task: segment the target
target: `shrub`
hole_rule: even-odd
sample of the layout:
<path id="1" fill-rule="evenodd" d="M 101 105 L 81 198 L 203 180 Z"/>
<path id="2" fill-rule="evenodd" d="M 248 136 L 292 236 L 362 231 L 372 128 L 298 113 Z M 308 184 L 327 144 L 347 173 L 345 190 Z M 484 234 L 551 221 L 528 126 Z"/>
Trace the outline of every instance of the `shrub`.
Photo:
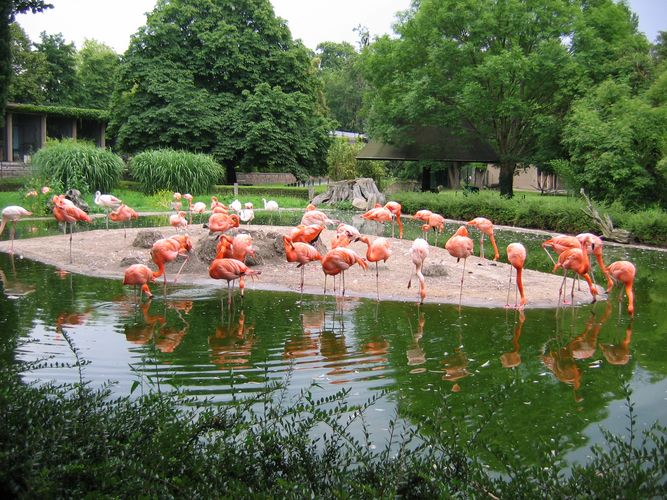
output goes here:
<path id="1" fill-rule="evenodd" d="M 77 189 L 83 193 L 96 191 L 109 192 L 115 187 L 119 180 L 125 167 L 123 160 L 108 150 L 99 148 L 90 143 L 67 139 L 60 141 L 47 141 L 46 145 L 33 156 L 32 161 L 40 177 L 44 179 L 50 179 L 61 184 L 64 189 Z"/>
<path id="2" fill-rule="evenodd" d="M 176 191 L 195 195 L 208 193 L 214 184 L 224 176 L 224 168 L 210 156 L 206 155 L 168 149 L 146 151 L 133 157 L 129 165 L 132 177 L 139 182 L 142 191 L 147 194 L 153 194 L 161 190 Z"/>

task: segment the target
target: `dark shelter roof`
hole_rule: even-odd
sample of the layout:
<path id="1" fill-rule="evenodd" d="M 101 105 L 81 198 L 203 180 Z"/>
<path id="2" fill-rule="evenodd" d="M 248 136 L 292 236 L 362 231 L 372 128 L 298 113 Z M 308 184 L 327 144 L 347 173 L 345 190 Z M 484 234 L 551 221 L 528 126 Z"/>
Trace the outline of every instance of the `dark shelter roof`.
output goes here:
<path id="1" fill-rule="evenodd" d="M 449 129 L 433 126 L 420 126 L 414 128 L 410 134 L 411 144 L 400 146 L 371 141 L 355 156 L 359 160 L 396 160 L 413 161 L 424 160 L 493 163 L 499 163 L 499 158 L 490 145 L 471 133 L 457 133 Z"/>

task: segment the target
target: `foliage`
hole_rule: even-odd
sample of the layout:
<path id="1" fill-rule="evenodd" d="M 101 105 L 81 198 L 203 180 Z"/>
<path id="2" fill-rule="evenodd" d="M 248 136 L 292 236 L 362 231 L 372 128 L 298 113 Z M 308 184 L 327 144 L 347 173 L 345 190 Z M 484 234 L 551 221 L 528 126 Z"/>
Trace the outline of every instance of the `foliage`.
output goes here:
<path id="1" fill-rule="evenodd" d="M 470 123 L 475 135 L 489 143 L 501 159 L 500 189 L 503 195 L 511 196 L 515 165 L 533 162 L 537 154 L 557 143 L 558 121 L 562 118 L 576 82 L 576 68 L 561 41 L 562 37 L 570 33 L 577 10 L 560 0 L 540 0 L 536 2 L 488 2 L 477 0 L 428 0 L 412 4 L 413 8 L 398 26 L 401 39 L 382 38 L 372 45 L 365 57 L 364 74 L 373 88 L 369 117 L 370 134 L 396 144 L 407 144 L 409 132 L 415 125 L 432 124 L 459 129 L 462 123 Z"/>
<path id="2" fill-rule="evenodd" d="M 32 161 L 42 178 L 51 179 L 61 184 L 64 189 L 77 189 L 83 193 L 96 191 L 107 192 L 111 191 L 118 182 L 125 167 L 123 160 L 111 152 L 97 147 L 89 143 L 68 139 L 60 141 L 48 141 L 46 146 L 33 155 Z"/>
<path id="3" fill-rule="evenodd" d="M 317 45 L 316 53 L 319 60 L 320 77 L 323 83 L 324 94 L 330 115 L 338 124 L 340 130 L 361 132 L 364 128 L 361 112 L 363 96 L 366 86 L 358 62 L 358 54 L 352 45 L 347 42 L 338 43 L 332 42 L 324 42 Z"/>
<path id="4" fill-rule="evenodd" d="M 101 121 L 107 120 L 109 116 L 109 113 L 103 110 L 62 106 L 54 106 L 26 104 L 17 104 L 14 109 L 21 112 L 36 113 L 47 113 L 58 116 L 82 119 L 89 119 Z"/>
<path id="5" fill-rule="evenodd" d="M 77 103 L 78 83 L 76 76 L 76 49 L 73 43 L 66 43 L 62 34 L 48 34 L 42 31 L 40 42 L 35 43 L 37 53 L 44 55 L 47 71 L 45 80 L 41 82 L 44 93 L 44 99 L 43 103 L 73 106 Z"/>
<path id="6" fill-rule="evenodd" d="M 575 103 L 564 131 L 564 140 L 570 156 L 570 172 L 577 186 L 583 187 L 592 198 L 610 203 L 617 199 L 628 208 L 641 207 L 656 201 L 667 207 L 667 190 L 664 186 L 667 179 L 667 171 L 656 168 L 659 161 L 667 156 L 667 106 L 652 107 L 641 99 L 631 97 L 629 86 L 607 80 L 597 87 L 594 92 Z"/>
<path id="7" fill-rule="evenodd" d="M 160 190 L 167 190 L 194 194 L 201 194 L 209 192 L 214 184 L 223 177 L 224 172 L 221 166 L 209 155 L 190 153 L 186 151 L 177 151 L 166 149 L 146 151 L 135 156 L 130 160 L 129 167 L 132 177 L 140 183 L 141 189 L 145 194 L 153 194 Z"/>
<path id="8" fill-rule="evenodd" d="M 22 28 L 16 23 L 10 24 L 11 40 L 12 74 L 8 94 L 8 101 L 15 102 L 43 103 L 45 101 L 44 88 L 41 83 L 46 80 L 48 73 L 45 54 L 32 50 L 32 43 Z"/>
<path id="9" fill-rule="evenodd" d="M 328 175 L 332 180 L 339 180 L 352 179 L 360 177 L 368 177 L 373 178 L 379 187 L 382 181 L 386 178 L 386 173 L 385 162 L 379 161 L 357 160 L 356 156 L 363 147 L 365 143 L 359 142 L 352 143 L 343 138 L 336 138 L 332 144 L 327 155 Z"/>
<path id="10" fill-rule="evenodd" d="M 170 2 L 159 2 L 145 24 L 133 38 L 118 75 L 118 84 L 112 100 L 113 111 L 109 131 L 117 137 L 117 144 L 124 152 L 135 153 L 148 148 L 174 148 L 211 154 L 227 168 L 228 182 L 234 182 L 234 167 L 249 168 L 257 165 L 279 171 L 293 172 L 301 176 L 306 171 L 315 173 L 322 167 L 329 141 L 329 125 L 319 100 L 319 85 L 308 53 L 302 44 L 293 41 L 284 21 L 275 16 L 269 0 L 201 2 L 190 0 L 177 0 Z"/>
<path id="11" fill-rule="evenodd" d="M 26 180 L 20 192 L 22 193 L 23 199 L 21 206 L 32 212 L 34 216 L 44 216 L 51 215 L 52 205 L 50 204 L 51 200 L 54 195 L 65 191 L 61 183 L 57 180 L 39 177 L 33 177 Z"/>
<path id="12" fill-rule="evenodd" d="M 24 384 L 19 371 L 40 367 L 11 364 L 3 354 L 0 375 L 0 410 L 4 416 L 0 434 L 0 486 L 3 496 L 73 497 L 98 496 L 131 497 L 218 497 L 223 490 L 226 496 L 347 498 L 446 497 L 520 497 L 625 496 L 658 497 L 665 490 L 665 428 L 655 425 L 638 438 L 630 389 L 625 388 L 629 423 L 626 437 L 605 432 L 606 448 L 595 447 L 590 463 L 574 467 L 568 478 L 564 474 L 560 448 L 533 467 L 520 467 L 502 450 L 491 451 L 507 459 L 501 476 L 487 469 L 476 453 L 485 446 L 479 436 L 487 420 L 494 417 L 492 403 L 487 415 L 472 416 L 466 425 L 449 418 L 452 403 L 445 397 L 441 411 L 431 417 L 423 429 L 409 429 L 391 420 L 383 447 L 374 452 L 370 434 L 357 438 L 350 431 L 352 424 L 363 421 L 383 393 L 356 407 L 347 403 L 348 389 L 318 400 L 311 389 L 291 399 L 279 384 L 268 385 L 254 397 L 234 398 L 232 405 L 219 407 L 174 393 L 151 393 L 134 399 L 127 397 L 111 399 L 108 386 L 94 391 L 83 379 L 85 365 L 66 331 L 62 334 L 74 352 L 80 380 L 73 384 Z M 510 391 L 512 387 L 502 387 L 491 399 Z"/>
<path id="13" fill-rule="evenodd" d="M 82 47 L 77 54 L 77 66 L 76 70 L 78 85 L 77 107 L 85 108 L 108 109 L 110 105 L 112 92 L 115 86 L 115 75 L 120 63 L 120 56 L 110 47 L 94 40 L 85 40 Z"/>

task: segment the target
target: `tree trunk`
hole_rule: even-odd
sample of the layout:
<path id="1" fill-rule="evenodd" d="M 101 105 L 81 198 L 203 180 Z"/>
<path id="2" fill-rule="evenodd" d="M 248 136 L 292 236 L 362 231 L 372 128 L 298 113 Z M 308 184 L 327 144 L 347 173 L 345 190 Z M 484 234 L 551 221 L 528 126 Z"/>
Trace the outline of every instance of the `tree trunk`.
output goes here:
<path id="1" fill-rule="evenodd" d="M 499 183 L 500 191 L 500 195 L 507 198 L 513 198 L 513 181 L 515 166 L 515 164 L 511 163 L 501 163 L 500 168 Z"/>
<path id="2" fill-rule="evenodd" d="M 422 192 L 429 192 L 431 189 L 431 172 L 430 168 L 426 167 L 423 167 L 422 172 Z"/>

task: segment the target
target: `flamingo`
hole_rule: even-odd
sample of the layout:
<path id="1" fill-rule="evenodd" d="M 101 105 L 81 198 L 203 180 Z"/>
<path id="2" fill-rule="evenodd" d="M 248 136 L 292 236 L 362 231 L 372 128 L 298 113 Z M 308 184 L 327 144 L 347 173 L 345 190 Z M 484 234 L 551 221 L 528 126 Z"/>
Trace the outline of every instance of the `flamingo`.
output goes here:
<path id="1" fill-rule="evenodd" d="M 192 213 L 199 214 L 200 216 L 200 223 L 201 221 L 201 215 L 205 212 L 207 207 L 205 203 L 203 202 L 195 202 L 190 208 L 190 224 L 192 221 Z"/>
<path id="2" fill-rule="evenodd" d="M 211 200 L 211 211 L 215 210 L 216 208 L 220 208 L 224 210 L 226 213 L 227 208 L 223 203 L 219 202 L 217 197 L 212 195 Z"/>
<path id="3" fill-rule="evenodd" d="M 117 209 L 113 211 L 109 214 L 109 218 L 114 222 L 123 223 L 130 221 L 133 219 L 137 220 L 138 216 L 137 212 L 125 204 L 121 204 Z M 124 231 L 124 238 L 126 238 L 126 230 L 125 225 L 123 225 Z"/>
<path id="4" fill-rule="evenodd" d="M 228 304 L 231 304 L 231 295 L 233 282 L 238 279 L 242 299 L 244 296 L 244 277 L 249 276 L 253 278 L 261 274 L 261 271 L 256 271 L 249 268 L 242 262 L 235 259 L 227 258 L 215 258 L 209 266 L 209 276 L 214 279 L 222 279 L 227 281 L 228 285 Z"/>
<path id="5" fill-rule="evenodd" d="M 239 215 L 240 220 L 246 223 L 246 224 L 250 224 L 254 218 L 254 205 L 250 202 L 246 202 L 243 209 L 240 210 Z"/>
<path id="6" fill-rule="evenodd" d="M 412 260 L 415 266 L 415 271 L 414 275 L 416 275 L 420 286 L 420 304 L 424 302 L 426 295 L 425 279 L 422 271 L 425 260 L 429 255 L 429 246 L 427 240 L 420 238 L 414 240 L 409 252 Z M 410 289 L 411 286 L 412 274 L 406 288 Z"/>
<path id="7" fill-rule="evenodd" d="M 628 299 L 628 304 L 627 309 L 630 316 L 634 316 L 634 297 L 633 286 L 636 273 L 636 268 L 630 261 L 616 261 L 609 265 L 606 270 L 614 280 L 621 282 L 624 286 Z M 613 287 L 613 283 L 607 290 L 609 292 Z M 619 303 L 622 298 L 622 292 L 619 296 Z"/>
<path id="8" fill-rule="evenodd" d="M 331 219 L 323 212 L 315 209 L 311 209 L 306 211 L 302 217 L 301 224 L 307 226 L 316 224 L 325 227 L 330 224 L 334 224 L 339 222 L 339 221 Z"/>
<path id="9" fill-rule="evenodd" d="M 429 218 L 433 212 L 429 210 L 423 209 L 418 211 L 413 215 L 413 219 L 416 220 L 427 223 L 429 219 Z"/>
<path id="10" fill-rule="evenodd" d="M 291 229 L 289 235 L 290 239 L 294 242 L 301 242 L 311 244 L 316 242 L 324 229 L 324 226 L 319 225 L 315 224 L 307 225 L 299 224 L 299 225 Z"/>
<path id="11" fill-rule="evenodd" d="M 273 200 L 271 200 L 267 201 L 266 199 L 262 198 L 263 203 L 264 205 L 264 209 L 270 212 L 270 219 L 272 224 L 273 218 L 273 212 L 278 212 L 279 215 L 279 208 L 278 203 Z"/>
<path id="12" fill-rule="evenodd" d="M 181 210 L 182 204 L 181 200 L 182 196 L 180 192 L 174 192 L 173 195 L 173 200 L 171 204 L 172 209 L 177 211 Z"/>
<path id="13" fill-rule="evenodd" d="M 174 227 L 177 233 L 182 229 L 187 232 L 188 221 L 185 217 L 187 212 L 181 211 L 176 214 L 172 214 L 169 218 L 170 225 Z"/>
<path id="14" fill-rule="evenodd" d="M 381 224 L 388 222 L 393 221 L 393 215 L 391 211 L 387 208 L 381 206 L 377 206 L 367 211 L 361 215 L 362 219 L 371 220 Z"/>
<path id="15" fill-rule="evenodd" d="M 439 214 L 435 213 L 431 213 L 429 216 L 426 224 L 422 225 L 422 231 L 427 233 L 426 238 L 427 243 L 428 241 L 428 231 L 432 228 L 435 232 L 435 246 L 437 246 L 438 234 L 444 232 L 444 228 L 445 220 L 443 216 Z"/>
<path id="16" fill-rule="evenodd" d="M 362 236 L 358 229 L 351 225 L 340 223 L 336 231 L 336 235 L 331 243 L 332 249 L 340 246 L 348 246 L 353 242 L 361 240 Z"/>
<path id="17" fill-rule="evenodd" d="M 147 283 L 152 283 L 156 280 L 152 270 L 143 264 L 135 264 L 128 267 L 125 271 L 124 276 L 123 285 L 135 285 L 135 296 L 136 294 L 136 286 L 141 284 L 141 293 L 145 294 L 149 299 L 153 296 Z"/>
<path id="18" fill-rule="evenodd" d="M 342 297 L 345 293 L 345 287 L 344 272 L 356 263 L 365 270 L 368 268 L 366 261 L 349 248 L 344 247 L 340 247 L 331 250 L 324 255 L 322 259 L 322 268 L 325 275 L 324 293 L 326 294 L 326 279 L 328 275 L 334 276 L 334 292 L 335 290 L 335 276 L 341 273 L 342 281 Z"/>
<path id="19" fill-rule="evenodd" d="M 12 224 L 10 254 L 13 254 L 13 244 L 15 236 L 16 230 L 16 223 L 21 217 L 26 216 L 31 216 L 33 213 L 20 206 L 11 205 L 4 208 L 1 214 L 2 218 L 2 222 L 0 224 L 0 236 L 2 233 L 8 221 L 13 223 Z"/>
<path id="20" fill-rule="evenodd" d="M 593 284 L 589 274 L 590 270 L 590 265 L 587 252 L 584 244 L 580 244 L 580 248 L 571 248 L 564 251 L 559 255 L 558 261 L 553 268 L 553 272 L 560 268 L 563 269 L 564 278 L 559 291 L 559 305 L 561 294 L 565 297 L 565 288 L 567 271 L 570 270 L 574 271 L 578 276 L 582 276 L 587 282 L 593 298 L 592 302 L 596 302 L 597 290 Z M 571 299 L 574 300 L 574 283 L 573 281 L 571 293 Z M 565 298 L 563 303 L 566 303 Z"/>
<path id="21" fill-rule="evenodd" d="M 237 214 L 233 214 L 229 215 L 225 213 L 215 213 L 210 216 L 208 223 L 209 233 L 218 232 L 223 232 L 235 227 L 239 227 L 240 220 Z"/>
<path id="22" fill-rule="evenodd" d="M 386 263 L 392 253 L 389 241 L 385 238 L 377 238 L 371 243 L 370 239 L 366 236 L 361 236 L 359 240 L 367 244 L 366 260 L 369 262 L 375 262 L 376 266 L 376 287 L 378 302 L 379 300 L 379 275 L 378 262 L 381 260 Z"/>
<path id="23" fill-rule="evenodd" d="M 322 261 L 322 257 L 318 250 L 310 244 L 301 242 L 295 242 L 287 235 L 283 236 L 283 240 L 287 262 L 298 262 L 297 267 L 301 269 L 301 280 L 300 287 L 301 293 L 303 293 L 305 265 L 316 260 Z"/>
<path id="24" fill-rule="evenodd" d="M 393 201 L 389 201 L 383 206 L 391 212 L 399 227 L 399 238 L 402 239 L 403 231 L 403 225 L 401 220 L 401 216 L 402 206 L 397 202 Z M 394 232 L 393 219 L 392 222 L 392 237 L 394 237 Z"/>
<path id="25" fill-rule="evenodd" d="M 559 255 L 562 254 L 565 250 L 573 248 L 577 249 L 581 247 L 581 243 L 576 237 L 564 235 L 561 235 L 548 239 L 541 244 L 543 248 L 555 266 L 556 262 L 546 248 L 551 246 L 558 256 Z"/>
<path id="26" fill-rule="evenodd" d="M 95 204 L 103 208 L 105 212 L 106 220 L 106 227 L 107 231 L 109 228 L 108 224 L 109 210 L 115 208 L 123 202 L 116 197 L 110 194 L 103 194 L 102 195 L 100 191 L 96 191 L 94 200 Z"/>
<path id="27" fill-rule="evenodd" d="M 77 207 L 73 204 L 64 203 L 63 198 L 56 196 L 53 198 L 54 204 L 53 213 L 57 220 L 65 223 L 65 231 L 68 223 L 70 227 L 69 251 L 70 259 L 70 263 L 72 263 L 72 242 L 74 225 L 78 222 L 85 222 L 89 223 L 93 221 L 85 212 Z"/>
<path id="28" fill-rule="evenodd" d="M 185 194 L 183 194 L 183 198 L 185 198 L 188 202 L 188 210 L 190 210 L 192 205 L 193 200 L 193 196 L 191 194 L 187 193 Z"/>
<path id="29" fill-rule="evenodd" d="M 480 232 L 480 258 L 485 259 L 483 246 L 484 234 L 488 235 L 492 245 L 494 249 L 494 261 L 498 260 L 500 256 L 498 250 L 495 240 L 494 235 L 494 229 L 493 224 L 490 220 L 483 217 L 478 217 L 466 223 L 466 224 L 477 228 Z"/>
<path id="30" fill-rule="evenodd" d="M 464 263 L 460 285 L 460 289 L 459 310 L 461 306 L 462 296 L 462 291 L 465 273 L 466 259 L 474 253 L 474 245 L 473 240 L 468 237 L 468 232 L 465 226 L 460 226 L 453 236 L 449 238 L 445 245 L 446 250 L 450 253 L 450 255 L 456 258 L 458 263 L 461 258 L 464 259 Z"/>
<path id="31" fill-rule="evenodd" d="M 241 211 L 242 207 L 241 202 L 237 199 L 235 199 L 231 204 L 230 202 L 229 208 L 238 213 Z"/>
<path id="32" fill-rule="evenodd" d="M 613 287 L 613 281 L 604 263 L 602 255 L 603 247 L 603 242 L 601 238 L 591 233 L 582 233 L 575 236 L 580 243 L 584 243 L 586 246 L 586 250 L 589 255 L 595 255 L 597 262 L 607 281 L 607 288 L 609 289 Z M 591 270 L 591 277 L 594 279 L 593 274 Z M 592 268 L 592 261 L 591 266 Z"/>
<path id="33" fill-rule="evenodd" d="M 185 235 L 176 235 L 171 237 L 158 240 L 154 243 L 151 249 L 151 257 L 153 261 L 159 269 L 153 273 L 154 279 L 164 274 L 164 285 L 166 288 L 166 279 L 165 264 L 174 261 L 180 255 L 185 256 L 185 260 L 175 277 L 174 282 L 175 284 L 183 267 L 189 258 L 189 254 L 192 249 L 192 242 L 189 236 Z"/>
<path id="34" fill-rule="evenodd" d="M 509 307 L 509 296 L 511 285 L 512 268 L 516 269 L 517 274 L 516 281 L 517 288 L 520 294 L 521 299 L 519 309 L 523 309 L 526 303 L 526 299 L 524 294 L 524 290 L 522 280 L 522 272 L 526 257 L 526 248 L 520 243 L 510 243 L 507 248 L 507 256 L 508 260 L 511 265 L 510 270 L 510 274 L 508 286 L 508 291 L 506 303 L 506 307 Z M 516 292 L 515 294 L 515 303 L 514 307 L 517 308 L 516 297 Z"/>
<path id="35" fill-rule="evenodd" d="M 228 235 L 222 234 L 219 242 L 216 248 L 216 258 L 233 258 L 245 263 L 248 254 L 253 257 L 255 256 L 255 250 L 252 246 L 252 238 L 249 234 L 241 233 L 233 237 Z"/>

